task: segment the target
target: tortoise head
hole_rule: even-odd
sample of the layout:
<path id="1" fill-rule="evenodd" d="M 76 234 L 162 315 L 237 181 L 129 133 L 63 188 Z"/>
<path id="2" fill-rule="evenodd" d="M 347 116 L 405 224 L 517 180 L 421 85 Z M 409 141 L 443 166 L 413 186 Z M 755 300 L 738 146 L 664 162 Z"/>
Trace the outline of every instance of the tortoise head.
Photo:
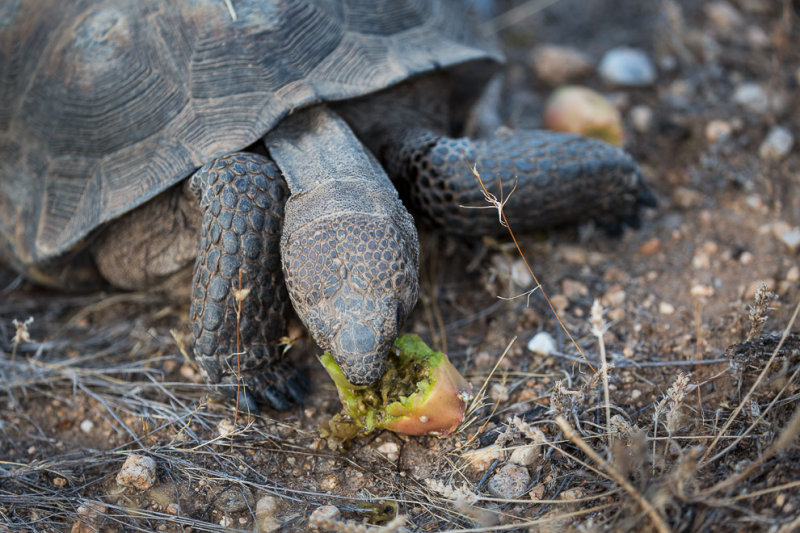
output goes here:
<path id="1" fill-rule="evenodd" d="M 383 375 L 387 355 L 403 323 L 416 301 L 418 292 L 418 247 L 417 236 L 410 216 L 403 208 L 401 214 L 363 213 L 338 214 L 320 218 L 284 233 L 281 248 L 286 285 L 295 310 L 319 346 L 331 353 L 347 379 L 354 385 L 368 384 L 377 381 Z M 285 228 L 289 226 L 293 203 L 290 199 L 287 208 Z"/>

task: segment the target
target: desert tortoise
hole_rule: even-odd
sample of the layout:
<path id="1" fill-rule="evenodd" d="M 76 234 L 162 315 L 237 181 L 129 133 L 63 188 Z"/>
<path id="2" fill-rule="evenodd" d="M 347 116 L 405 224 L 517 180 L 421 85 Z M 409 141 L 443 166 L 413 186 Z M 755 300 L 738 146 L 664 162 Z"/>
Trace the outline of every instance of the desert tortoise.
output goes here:
<path id="1" fill-rule="evenodd" d="M 505 209 L 519 230 L 588 218 L 608 220 L 635 216 L 638 206 L 652 201 L 632 158 L 620 149 L 578 136 L 528 131 L 480 141 L 449 137 L 464 116 L 458 112 L 481 88 L 501 56 L 471 30 L 461 2 L 418 0 L 233 0 L 231 12 L 223 0 L 164 2 L 156 0 L 15 0 L 0 7 L 0 225 L 0 258 L 32 280 L 53 286 L 83 288 L 105 283 L 130 290 L 157 285 L 194 266 L 190 310 L 194 354 L 206 380 L 230 397 L 239 389 L 248 409 L 264 402 L 281 409 L 302 398 L 307 382 L 281 354 L 289 300 L 319 346 L 331 351 L 352 384 L 370 383 L 382 375 L 385 355 L 417 298 L 418 241 L 415 227 L 390 178 L 404 193 L 404 201 L 432 223 L 468 236 L 501 231 L 496 212 L 460 209 L 458 205 L 482 205 L 483 195 L 463 158 L 477 164 L 496 195 L 498 176 L 507 191 L 520 181 Z"/>

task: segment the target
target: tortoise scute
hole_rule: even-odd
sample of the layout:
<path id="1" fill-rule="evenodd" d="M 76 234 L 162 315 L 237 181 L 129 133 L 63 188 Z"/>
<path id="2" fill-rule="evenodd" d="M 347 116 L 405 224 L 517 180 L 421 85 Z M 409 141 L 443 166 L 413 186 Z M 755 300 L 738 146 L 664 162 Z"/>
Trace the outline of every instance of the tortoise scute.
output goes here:
<path id="1" fill-rule="evenodd" d="M 245 148 L 274 128 L 289 112 L 325 101 L 339 101 L 375 92 L 425 72 L 497 55 L 464 29 L 461 2 L 433 3 L 423 0 L 376 0 L 372 2 L 333 2 L 309 0 L 236 0 L 236 21 L 221 1 L 164 2 L 157 0 L 115 0 L 107 2 L 40 0 L 12 3 L 0 9 L 5 16 L 0 22 L 0 95 L 0 147 L 6 156 L 0 168 L 0 203 L 12 206 L 0 211 L 1 252 L 6 262 L 31 275 L 35 267 L 63 255 L 102 225 L 138 207 L 185 178 L 210 159 Z"/>

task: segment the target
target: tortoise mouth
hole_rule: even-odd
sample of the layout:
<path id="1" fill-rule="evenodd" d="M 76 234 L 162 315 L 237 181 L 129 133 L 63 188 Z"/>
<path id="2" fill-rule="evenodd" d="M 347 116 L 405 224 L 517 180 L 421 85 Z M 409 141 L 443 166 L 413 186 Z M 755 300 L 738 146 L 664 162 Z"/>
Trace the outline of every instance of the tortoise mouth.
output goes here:
<path id="1" fill-rule="evenodd" d="M 364 385 L 373 383 L 379 380 L 385 369 L 387 355 L 392 345 L 395 335 L 386 336 L 376 333 L 373 329 L 362 323 L 354 322 L 349 322 L 333 337 L 331 344 L 331 352 L 347 380 L 354 385 Z"/>

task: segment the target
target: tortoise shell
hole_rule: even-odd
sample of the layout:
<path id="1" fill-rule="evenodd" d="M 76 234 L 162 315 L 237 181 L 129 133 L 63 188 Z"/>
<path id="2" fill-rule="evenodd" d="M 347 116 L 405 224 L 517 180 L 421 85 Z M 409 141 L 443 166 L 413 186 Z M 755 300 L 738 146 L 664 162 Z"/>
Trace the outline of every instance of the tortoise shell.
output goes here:
<path id="1" fill-rule="evenodd" d="M 258 140 L 291 111 L 320 102 L 348 99 L 371 93 L 432 70 L 500 59 L 494 49 L 471 33 L 462 2 L 436 2 L 428 0 L 231 0 L 186 0 L 178 2 L 154 0 L 13 0 L 0 5 L 0 257 L 22 273 L 74 249 L 101 225 L 133 209 L 177 183 L 212 158 L 241 149 Z"/>

